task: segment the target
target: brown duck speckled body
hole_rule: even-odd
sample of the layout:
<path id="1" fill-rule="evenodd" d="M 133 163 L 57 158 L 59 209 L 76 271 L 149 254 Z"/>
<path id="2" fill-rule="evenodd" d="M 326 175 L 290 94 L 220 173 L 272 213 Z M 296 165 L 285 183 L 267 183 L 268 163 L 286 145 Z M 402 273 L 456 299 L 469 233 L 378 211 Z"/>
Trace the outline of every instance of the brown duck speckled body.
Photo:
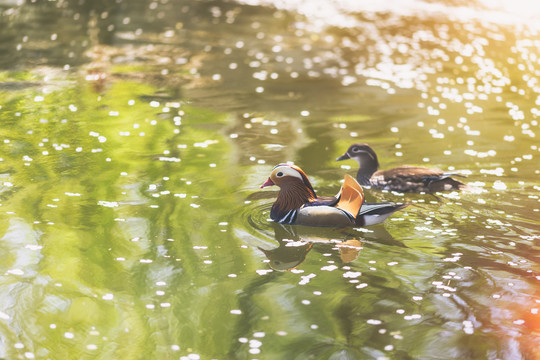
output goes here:
<path id="1" fill-rule="evenodd" d="M 386 170 L 378 170 L 379 164 L 376 154 L 370 146 L 366 144 L 358 143 L 350 146 L 346 153 L 336 160 L 339 161 L 349 159 L 356 160 L 359 164 L 359 169 L 357 175 L 357 180 L 361 185 L 370 186 L 377 189 L 405 192 L 419 193 L 420 192 L 433 193 L 443 191 L 459 190 L 467 186 L 465 184 L 452 178 L 451 176 L 464 176 L 459 174 L 447 172 L 437 169 L 414 166 L 402 166 Z"/>

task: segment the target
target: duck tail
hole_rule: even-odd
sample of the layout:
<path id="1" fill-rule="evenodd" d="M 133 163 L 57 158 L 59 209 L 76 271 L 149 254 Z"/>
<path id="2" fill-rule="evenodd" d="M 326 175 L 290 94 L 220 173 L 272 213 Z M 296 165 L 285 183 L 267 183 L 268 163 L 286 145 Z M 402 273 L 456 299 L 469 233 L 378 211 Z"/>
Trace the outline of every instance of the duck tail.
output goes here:
<path id="1" fill-rule="evenodd" d="M 382 223 L 395 212 L 401 210 L 412 204 L 408 203 L 399 204 L 388 202 L 390 203 L 364 203 L 360 212 L 357 218 L 357 225 L 362 226 L 368 226 Z"/>
<path id="2" fill-rule="evenodd" d="M 451 177 L 447 177 L 440 180 L 434 181 L 427 183 L 427 186 L 431 193 L 439 192 L 440 191 L 463 190 L 467 188 L 467 185 L 460 181 L 456 180 Z"/>

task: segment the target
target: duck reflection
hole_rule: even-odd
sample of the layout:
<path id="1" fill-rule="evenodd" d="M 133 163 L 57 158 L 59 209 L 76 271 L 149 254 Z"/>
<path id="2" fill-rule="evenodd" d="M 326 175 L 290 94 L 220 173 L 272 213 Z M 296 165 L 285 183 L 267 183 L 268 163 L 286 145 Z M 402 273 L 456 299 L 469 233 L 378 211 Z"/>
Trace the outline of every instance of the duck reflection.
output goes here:
<path id="1" fill-rule="evenodd" d="M 336 245 L 339 251 L 340 257 L 343 263 L 348 263 L 354 261 L 358 256 L 362 247 L 362 243 L 357 239 L 351 239 L 342 242 Z"/>
<path id="2" fill-rule="evenodd" d="M 313 245 L 312 243 L 298 242 L 286 239 L 281 239 L 277 248 L 266 250 L 260 247 L 259 248 L 266 256 L 269 260 L 270 267 L 274 270 L 281 271 L 285 271 L 293 269 L 303 262 Z"/>
<path id="3" fill-rule="evenodd" d="M 278 247 L 271 249 L 265 249 L 258 247 L 265 255 L 269 260 L 269 265 L 273 270 L 280 271 L 287 271 L 295 268 L 303 262 L 315 243 L 320 243 L 329 244 L 336 247 L 343 263 L 348 263 L 355 260 L 358 256 L 362 247 L 362 243 L 357 239 L 346 239 L 350 234 L 345 233 L 330 229 L 321 230 L 320 228 L 314 229 L 310 227 L 294 226 L 289 226 L 276 223 L 272 223 L 275 233 L 275 238 L 279 245 Z M 342 240 L 336 240 L 336 235 L 342 237 Z"/>

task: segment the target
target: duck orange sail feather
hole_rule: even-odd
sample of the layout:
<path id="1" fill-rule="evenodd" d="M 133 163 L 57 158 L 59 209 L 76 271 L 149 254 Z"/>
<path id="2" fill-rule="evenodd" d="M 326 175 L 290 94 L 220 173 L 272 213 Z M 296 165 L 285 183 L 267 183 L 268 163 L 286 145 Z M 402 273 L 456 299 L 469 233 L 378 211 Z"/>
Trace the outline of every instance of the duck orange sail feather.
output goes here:
<path id="1" fill-rule="evenodd" d="M 356 180 L 349 175 L 345 175 L 344 182 L 341 189 L 341 193 L 339 201 L 336 205 L 336 207 L 345 211 L 346 211 L 356 218 L 356 214 L 357 215 L 364 201 L 364 195 L 363 190 Z"/>

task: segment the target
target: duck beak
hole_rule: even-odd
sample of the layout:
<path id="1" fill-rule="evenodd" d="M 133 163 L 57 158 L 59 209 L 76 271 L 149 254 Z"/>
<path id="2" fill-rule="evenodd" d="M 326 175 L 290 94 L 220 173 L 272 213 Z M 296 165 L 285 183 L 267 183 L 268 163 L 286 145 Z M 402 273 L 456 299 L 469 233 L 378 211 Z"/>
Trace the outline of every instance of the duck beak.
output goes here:
<path id="1" fill-rule="evenodd" d="M 336 161 L 340 161 L 350 159 L 350 155 L 349 157 L 348 153 L 346 153 L 336 159 Z"/>
<path id="2" fill-rule="evenodd" d="M 260 186 L 261 189 L 265 187 L 272 186 L 276 184 L 269 178 L 268 178 L 265 183 Z"/>

